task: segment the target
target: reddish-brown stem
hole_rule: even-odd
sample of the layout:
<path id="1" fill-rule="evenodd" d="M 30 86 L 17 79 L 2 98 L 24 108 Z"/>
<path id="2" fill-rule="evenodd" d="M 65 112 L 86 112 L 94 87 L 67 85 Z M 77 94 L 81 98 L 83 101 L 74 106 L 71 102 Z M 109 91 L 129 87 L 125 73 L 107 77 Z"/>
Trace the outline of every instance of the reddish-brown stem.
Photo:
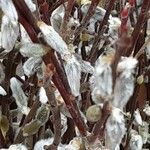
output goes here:
<path id="1" fill-rule="evenodd" d="M 96 8 L 98 5 L 100 1 L 101 0 L 92 0 L 91 4 L 85 17 L 82 19 L 81 24 L 76 30 L 75 32 L 75 36 L 74 40 L 76 40 L 76 37 L 77 39 L 80 34 L 88 24 L 89 21 L 92 16 L 94 15 Z"/>
<path id="2" fill-rule="evenodd" d="M 150 1 L 146 0 L 143 0 L 143 5 L 142 3 L 141 11 L 138 17 L 136 25 L 132 33 L 132 44 L 130 48 L 129 46 L 129 50 L 128 48 L 126 54 L 128 57 L 132 52 L 135 47 L 136 44 L 140 34 L 142 28 L 146 21 L 148 13 L 148 11 L 150 7 Z"/>
<path id="3" fill-rule="evenodd" d="M 85 136 L 86 135 L 86 131 L 87 131 L 86 125 L 81 117 L 81 115 L 78 108 L 77 109 L 76 104 L 75 97 L 70 94 L 70 91 L 68 92 L 65 87 L 64 85 L 65 85 L 59 76 L 60 75 L 59 72 L 57 72 L 53 75 L 52 79 L 54 83 L 58 89 L 63 98 L 70 113 L 73 119 L 81 134 L 81 135 Z M 24 15 L 25 11 L 26 13 L 28 15 L 32 15 L 32 13 L 26 12 L 27 10 L 29 11 L 31 10 L 26 9 L 27 6 L 23 2 L 19 0 L 17 1 L 13 0 L 14 2 L 15 7 L 18 8 L 22 3 L 22 8 L 24 8 L 22 12 L 20 9 L 17 9 L 19 14 L 22 13 Z M 31 18 L 33 19 L 31 23 L 31 24 L 33 28 L 36 31 L 37 35 L 40 31 L 36 23 L 37 22 L 35 18 L 30 16 L 29 18 L 31 19 Z M 51 63 L 50 56 L 54 54 L 48 53 L 44 58 L 43 56 L 43 61 L 44 61 L 46 65 L 50 64 L 54 64 L 53 63 L 52 61 Z M 30 23 L 29 19 L 26 21 L 29 23 Z M 56 66 L 54 67 L 60 67 L 60 65 Z M 61 69 L 58 69 L 60 68 L 56 69 L 57 71 Z M 25 16 L 27 18 L 29 17 Z M 56 59 L 55 61 L 57 61 Z M 25 28 L 26 30 L 26 27 Z"/>
<path id="4" fill-rule="evenodd" d="M 100 140 L 103 136 L 106 122 L 108 118 L 111 113 L 111 109 L 108 102 L 106 103 L 105 104 L 102 111 L 102 116 L 100 120 L 94 125 L 91 135 L 88 137 L 87 138 L 90 143 L 94 143 L 97 138 L 100 138 Z"/>
<path id="5" fill-rule="evenodd" d="M 47 1 L 48 0 L 37 0 L 39 8 L 39 10 L 41 14 L 41 18 L 46 24 L 50 24 L 49 13 L 49 5 Z"/>
<path id="6" fill-rule="evenodd" d="M 95 61 L 97 52 L 100 42 L 102 35 L 103 34 L 105 25 L 107 25 L 107 24 L 109 17 L 110 14 L 116 0 L 110 0 L 108 5 L 107 10 L 103 19 L 99 27 L 98 35 L 96 36 L 95 37 L 94 42 L 89 55 L 88 60 L 89 61 L 93 64 Z"/>
<path id="7" fill-rule="evenodd" d="M 60 112 L 55 98 L 54 91 L 52 87 L 50 82 L 47 83 L 49 84 L 45 83 L 44 84 L 44 85 L 48 98 L 50 106 L 50 107 L 52 114 L 52 119 L 54 131 L 54 139 L 53 144 L 48 147 L 49 150 L 55 150 L 55 149 L 57 150 L 57 146 L 60 144 L 61 140 L 61 126 L 62 128 L 61 123 Z"/>
<path id="8" fill-rule="evenodd" d="M 64 39 L 65 40 L 67 33 L 66 35 L 67 27 L 71 13 L 73 7 L 75 2 L 75 0 L 68 0 L 67 6 L 65 12 L 65 13 L 62 24 L 61 23 L 60 33 L 61 35 Z"/>
<path id="9" fill-rule="evenodd" d="M 66 106 L 68 109 L 73 119 L 81 134 L 81 135 L 85 136 L 86 134 L 87 129 L 85 124 L 82 118 L 81 117 L 79 110 L 75 107 L 74 103 L 76 103 L 75 101 L 75 97 L 68 93 L 65 88 L 57 72 L 55 72 L 52 77 L 52 80 L 58 89 L 65 102 Z M 47 54 L 46 56 L 45 54 L 43 61 L 44 59 L 44 61 L 47 66 L 50 62 L 51 64 L 49 57 L 50 59 L 49 55 L 51 54 Z"/>

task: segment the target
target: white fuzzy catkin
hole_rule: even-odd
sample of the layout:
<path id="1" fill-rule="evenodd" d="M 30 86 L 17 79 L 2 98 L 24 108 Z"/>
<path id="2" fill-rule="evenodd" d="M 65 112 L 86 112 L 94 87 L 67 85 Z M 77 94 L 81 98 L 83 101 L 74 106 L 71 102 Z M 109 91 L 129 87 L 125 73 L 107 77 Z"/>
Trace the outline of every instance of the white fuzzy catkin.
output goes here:
<path id="1" fill-rule="evenodd" d="M 21 87 L 21 83 L 14 77 L 13 76 L 10 80 L 10 87 L 12 91 L 13 94 L 12 94 L 15 99 L 17 105 L 19 109 L 22 113 L 26 115 L 28 114 L 30 110 L 27 106 L 27 102 L 28 98 L 27 97 L 23 91 Z"/>
<path id="2" fill-rule="evenodd" d="M 146 144 L 149 136 L 149 124 L 146 122 L 144 120 L 142 126 L 140 126 L 138 127 L 139 133 L 142 137 L 143 143 L 144 144 Z"/>
<path id="3" fill-rule="evenodd" d="M 118 78 L 117 77 L 116 82 L 114 90 L 114 98 L 112 103 L 114 107 L 120 108 L 122 110 L 123 108 L 127 103 L 129 99 L 132 95 L 134 90 L 134 78 L 133 74 L 135 70 L 135 68 L 137 64 L 137 60 L 133 58 L 129 57 L 130 58 L 124 57 L 126 58 L 122 58 L 121 62 L 119 62 L 117 69 L 117 70 L 120 74 Z"/>
<path id="4" fill-rule="evenodd" d="M 5 15 L 8 16 L 8 17 L 12 22 L 16 24 L 18 21 L 18 15 L 13 3 L 12 0 L 0 0 L 0 6 Z"/>
<path id="5" fill-rule="evenodd" d="M 2 19 L 1 30 L 2 46 L 6 51 L 7 52 L 11 51 L 13 48 L 18 37 L 19 33 L 19 28 L 17 24 L 13 24 L 11 20 L 5 15 L 4 15 Z"/>
<path id="6" fill-rule="evenodd" d="M 49 106 L 46 104 L 42 104 L 41 107 L 39 107 L 36 113 L 36 117 L 35 118 L 41 123 L 41 127 L 42 126 L 46 123 L 49 118 L 50 110 Z"/>
<path id="7" fill-rule="evenodd" d="M 81 67 L 81 71 L 85 73 L 88 73 L 93 74 L 94 72 L 94 68 L 90 63 L 90 62 L 82 60 L 82 59 L 79 55 L 75 54 L 75 56 L 78 62 L 80 63 Z"/>
<path id="8" fill-rule="evenodd" d="M 36 10 L 36 6 L 33 2 L 32 0 L 24 0 L 31 12 L 34 12 Z"/>
<path id="9" fill-rule="evenodd" d="M 0 88 L 0 95 L 4 96 L 7 95 L 6 91 L 5 90 L 1 85 Z"/>
<path id="10" fill-rule="evenodd" d="M 48 146 L 51 145 L 54 139 L 53 138 L 49 138 L 47 139 L 42 139 L 36 142 L 36 144 L 34 146 L 34 150 L 45 150 L 44 147 L 44 146 Z"/>
<path id="11" fill-rule="evenodd" d="M 61 132 L 61 136 L 63 136 L 65 132 L 66 132 L 68 127 L 67 122 L 67 117 L 61 113 L 60 116 L 61 114 L 61 123 L 62 127 Z"/>
<path id="12" fill-rule="evenodd" d="M 48 98 L 46 94 L 46 92 L 44 88 L 45 87 L 41 87 L 39 93 L 39 100 L 42 104 L 46 104 L 48 102 Z"/>
<path id="13" fill-rule="evenodd" d="M 19 24 L 20 26 L 20 30 L 21 38 L 21 42 L 22 44 L 27 43 L 32 43 L 32 42 L 28 34 L 24 28 L 21 24 Z"/>
<path id="14" fill-rule="evenodd" d="M 97 21 L 101 21 L 103 18 L 105 14 L 106 10 L 101 7 L 96 7 L 94 15 L 93 15 L 89 21 L 88 31 L 89 30 L 91 32 L 95 32 L 95 24 Z M 81 6 L 81 10 L 83 14 L 84 17 L 86 15 L 91 4 L 91 2 L 89 1 L 87 2 Z"/>
<path id="15" fill-rule="evenodd" d="M 55 31 L 59 32 L 61 25 L 65 12 L 64 6 L 62 5 L 61 5 L 55 9 L 52 13 L 50 19 L 52 25 L 55 30 Z"/>
<path id="16" fill-rule="evenodd" d="M 150 106 L 147 104 L 143 110 L 143 113 L 144 111 L 146 115 L 149 116 L 150 116 Z"/>
<path id="17" fill-rule="evenodd" d="M 116 108 L 113 108 L 112 113 L 108 119 L 106 123 L 106 131 L 105 133 L 106 137 L 105 135 L 106 147 L 110 150 L 119 150 L 119 146 L 126 132 L 125 121 L 124 117 L 120 109 Z"/>
<path id="18" fill-rule="evenodd" d="M 142 150 L 143 143 L 142 138 L 137 132 L 133 130 L 133 132 L 131 129 L 131 138 L 129 144 L 129 146 L 130 150 Z"/>
<path id="19" fill-rule="evenodd" d="M 141 125 L 142 125 L 142 117 L 141 117 L 139 109 L 136 109 L 136 111 L 134 111 L 134 122 L 133 123 L 138 126 Z"/>
<path id="20" fill-rule="evenodd" d="M 47 25 L 43 22 L 38 22 L 38 25 L 41 30 L 41 31 L 43 34 L 44 38 L 48 45 L 62 55 L 62 57 L 66 55 L 70 55 L 70 53 L 68 49 L 67 45 L 60 35 L 56 32 L 52 26 L 49 26 Z"/>
<path id="21" fill-rule="evenodd" d="M 110 62 L 105 61 L 105 59 L 102 55 L 102 57 L 100 57 L 97 61 L 95 65 L 95 69 L 93 75 L 90 80 L 91 87 L 92 91 L 92 100 L 97 104 L 101 103 L 103 100 L 101 99 L 108 97 L 112 94 L 112 73 L 110 65 Z"/>
<path id="22" fill-rule="evenodd" d="M 81 71 L 81 67 L 80 65 L 74 56 L 73 56 L 66 62 L 65 69 L 66 73 L 69 84 L 73 95 L 75 96 L 79 96 L 80 92 L 80 87 Z"/>
<path id="23" fill-rule="evenodd" d="M 47 53 L 48 51 L 48 49 L 42 45 L 41 44 L 37 44 L 36 42 L 36 44 L 32 43 L 25 43 L 21 46 L 20 51 L 20 53 L 25 57 L 41 57 Z"/>
<path id="24" fill-rule="evenodd" d="M 13 145 L 10 145 L 8 149 L 0 149 L 3 150 L 28 150 L 26 146 L 22 144 L 17 144 Z"/>
<path id="25" fill-rule="evenodd" d="M 40 68 L 42 63 L 42 59 L 39 57 L 32 57 L 30 58 L 24 63 L 23 68 L 25 75 L 29 76 L 28 77 L 34 74 L 38 69 L 39 68 Z"/>

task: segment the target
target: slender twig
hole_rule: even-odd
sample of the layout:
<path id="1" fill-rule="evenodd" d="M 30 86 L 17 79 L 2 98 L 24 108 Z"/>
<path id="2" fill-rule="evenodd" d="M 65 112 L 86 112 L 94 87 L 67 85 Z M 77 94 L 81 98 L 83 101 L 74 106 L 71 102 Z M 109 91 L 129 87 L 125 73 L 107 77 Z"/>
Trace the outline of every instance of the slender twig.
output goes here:
<path id="1" fill-rule="evenodd" d="M 137 57 L 137 59 L 143 54 L 145 49 L 146 49 L 146 47 L 150 42 L 150 36 L 146 41 L 138 52 L 135 56 L 136 59 Z"/>
<path id="2" fill-rule="evenodd" d="M 102 37 L 102 35 L 105 30 L 104 31 L 105 24 L 106 26 L 109 18 L 109 16 L 116 0 L 110 0 L 108 6 L 104 17 L 99 27 L 98 35 L 96 37 L 95 35 L 93 46 L 92 47 L 89 55 L 88 60 L 89 61 L 93 64 L 94 63 L 98 48 Z"/>
<path id="3" fill-rule="evenodd" d="M 37 110 L 40 105 L 40 103 L 37 99 L 33 104 L 29 113 L 28 114 L 25 118 L 22 125 L 20 130 L 14 142 L 15 144 L 23 142 L 23 141 L 25 137 L 23 137 L 23 133 L 22 129 L 25 125 L 25 124 L 30 122 L 35 116 Z"/>
<path id="4" fill-rule="evenodd" d="M 52 77 L 52 80 L 58 89 L 63 98 L 70 113 L 73 119 L 81 134 L 81 135 L 85 136 L 87 130 L 86 125 L 82 118 L 80 113 L 78 107 L 76 107 L 76 104 L 75 97 L 72 95 L 66 90 L 64 85 L 65 85 L 59 76 L 59 73 L 56 72 Z M 37 34 L 35 38 L 36 39 L 38 34 L 40 33 L 40 29 L 38 27 L 36 23 L 37 23 L 36 17 L 35 19 L 29 9 L 25 8 L 27 7 L 24 1 L 17 0 L 19 1 L 13 0 L 14 4 L 17 9 L 18 13 L 23 15 L 24 16 L 26 14 L 25 18 L 29 24 L 30 22 L 31 24 L 31 25 L 35 31 L 36 35 Z M 50 53 L 48 53 L 44 58 L 43 56 L 43 60 L 46 65 L 53 64 L 49 58 L 50 58 L 52 54 Z M 18 8 L 21 6 L 22 10 Z M 29 18 L 26 16 L 31 15 Z M 23 25 L 26 30 L 26 25 L 25 27 L 23 23 Z M 30 21 L 30 19 L 32 19 L 31 23 Z M 56 67 L 60 67 L 60 64 L 59 66 Z M 28 11 L 30 12 L 25 12 Z M 55 69 L 58 70 L 60 69 Z M 37 40 L 36 42 L 38 42 Z"/>
<path id="5" fill-rule="evenodd" d="M 57 146 L 60 144 L 61 138 L 61 124 L 60 111 L 57 104 L 54 93 L 54 91 L 51 85 L 51 82 L 46 81 L 46 83 L 44 83 L 44 85 L 48 98 L 50 106 L 50 107 L 52 114 L 53 119 L 52 117 L 52 119 L 54 131 L 54 140 L 52 144 L 53 145 L 51 145 L 47 148 L 50 150 L 55 150 L 55 149 L 57 150 Z"/>
<path id="6" fill-rule="evenodd" d="M 143 5 L 142 3 L 141 11 L 138 17 L 136 25 L 132 33 L 132 43 L 131 47 L 128 48 L 126 54 L 128 56 L 131 54 L 134 49 L 140 34 L 141 30 L 145 23 L 147 19 L 148 12 L 150 7 L 150 1 L 144 0 L 143 1 Z"/>
<path id="7" fill-rule="evenodd" d="M 84 29 L 84 27 L 85 29 L 88 24 L 90 19 L 94 14 L 96 9 L 96 8 L 98 5 L 100 1 L 101 0 L 92 0 L 91 4 L 85 17 L 82 19 L 81 24 L 76 30 L 75 32 L 75 36 L 74 41 L 77 39 L 80 34 L 81 32 L 82 34 L 82 32 Z"/>
<path id="8" fill-rule="evenodd" d="M 68 0 L 67 7 L 66 5 L 65 13 L 62 24 L 61 23 L 60 33 L 63 39 L 65 40 L 67 35 L 66 33 L 68 24 L 70 18 L 71 12 L 75 2 L 75 0 Z"/>
<path id="9" fill-rule="evenodd" d="M 111 113 L 111 108 L 108 102 L 106 102 L 103 108 L 102 112 L 102 116 L 100 120 L 94 125 L 91 135 L 87 137 L 87 138 L 89 142 L 90 143 L 94 143 L 97 138 L 100 138 L 101 139 L 104 133 L 105 125 L 108 118 Z"/>

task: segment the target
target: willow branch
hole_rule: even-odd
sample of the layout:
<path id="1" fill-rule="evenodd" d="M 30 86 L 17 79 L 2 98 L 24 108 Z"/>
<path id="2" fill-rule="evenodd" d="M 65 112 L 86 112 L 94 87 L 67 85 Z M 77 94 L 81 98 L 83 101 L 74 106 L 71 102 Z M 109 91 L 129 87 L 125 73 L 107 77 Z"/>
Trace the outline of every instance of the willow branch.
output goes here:
<path id="1" fill-rule="evenodd" d="M 129 56 L 132 52 L 134 49 L 140 34 L 140 32 L 144 25 L 147 19 L 148 12 L 150 8 L 150 1 L 146 0 L 143 0 L 143 5 L 142 3 L 141 11 L 138 17 L 137 22 L 134 29 L 132 33 L 132 43 L 131 48 L 130 46 L 126 53 L 127 56 Z"/>
<path id="2" fill-rule="evenodd" d="M 53 89 L 50 81 L 46 81 L 49 83 L 44 83 L 44 85 L 48 98 L 50 106 L 50 107 L 52 114 L 52 119 L 54 131 L 54 140 L 52 144 L 52 146 L 51 144 L 48 148 L 49 150 L 53 150 L 55 149 L 57 150 L 57 148 L 61 141 L 61 121 L 59 108 L 58 108 L 54 93 L 54 90 Z"/>
<path id="3" fill-rule="evenodd" d="M 76 30 L 75 32 L 75 36 L 74 40 L 76 40 L 80 34 L 88 24 L 91 17 L 94 15 L 96 8 L 98 5 L 100 1 L 101 0 L 92 0 L 91 3 L 91 4 L 85 17 L 82 19 L 81 24 Z"/>
<path id="4" fill-rule="evenodd" d="M 110 0 L 108 5 L 107 10 L 103 19 L 99 27 L 98 33 L 99 34 L 95 37 L 94 42 L 89 55 L 88 60 L 89 61 L 93 64 L 94 63 L 98 48 L 103 34 L 105 30 L 104 31 L 105 25 L 107 25 L 108 20 L 113 7 L 116 0 Z"/>

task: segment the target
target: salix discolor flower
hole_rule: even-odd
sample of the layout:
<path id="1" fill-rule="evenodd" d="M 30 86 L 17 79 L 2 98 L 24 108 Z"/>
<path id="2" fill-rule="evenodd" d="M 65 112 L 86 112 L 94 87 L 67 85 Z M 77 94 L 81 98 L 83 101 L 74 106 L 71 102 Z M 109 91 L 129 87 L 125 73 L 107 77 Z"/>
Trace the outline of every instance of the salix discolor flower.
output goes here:
<path id="1" fill-rule="evenodd" d="M 22 113 L 26 115 L 28 114 L 30 110 L 28 106 L 27 108 L 28 101 L 28 97 L 27 97 L 22 89 L 20 81 L 19 81 L 14 77 L 13 76 L 10 80 L 10 87 L 12 91 L 12 94 L 15 99 L 16 105 L 17 103 L 18 108 Z"/>
<path id="2" fill-rule="evenodd" d="M 111 150 L 117 150 L 121 149 L 119 147 L 123 137 L 124 137 L 124 136 L 126 132 L 125 121 L 124 116 L 120 109 L 116 108 L 113 108 L 112 112 L 106 123 L 105 139 L 106 143 L 106 147 Z"/>
<path id="3" fill-rule="evenodd" d="M 131 130 L 130 134 L 131 138 L 130 141 L 129 146 L 131 150 L 141 150 L 143 145 L 142 137 L 139 135 L 137 131 L 133 130 Z"/>
<path id="4" fill-rule="evenodd" d="M 39 57 L 30 57 L 24 64 L 23 66 L 24 74 L 28 76 L 29 77 L 35 73 L 35 71 L 36 73 L 38 69 L 41 68 L 42 63 L 42 59 Z"/>
<path id="5" fill-rule="evenodd" d="M 122 58 L 118 65 L 117 70 L 117 71 L 120 75 L 117 77 L 115 86 L 114 91 L 114 98 L 112 103 L 113 105 L 114 106 L 121 109 L 122 110 L 127 103 L 129 99 L 132 95 L 134 90 L 134 83 L 135 79 L 133 75 L 134 71 L 135 73 L 135 68 L 137 64 L 137 60 L 131 57 L 122 57 Z"/>
<path id="6" fill-rule="evenodd" d="M 15 22 L 16 23 L 12 22 L 12 20 L 6 15 L 4 15 L 2 19 L 1 30 L 1 35 L 2 47 L 7 51 L 5 52 L 10 52 L 13 48 L 15 44 L 19 34 L 19 27 L 17 23 Z"/>
<path id="7" fill-rule="evenodd" d="M 0 95 L 4 95 L 3 96 L 7 95 L 7 94 L 5 90 L 1 85 L 0 87 Z"/>

